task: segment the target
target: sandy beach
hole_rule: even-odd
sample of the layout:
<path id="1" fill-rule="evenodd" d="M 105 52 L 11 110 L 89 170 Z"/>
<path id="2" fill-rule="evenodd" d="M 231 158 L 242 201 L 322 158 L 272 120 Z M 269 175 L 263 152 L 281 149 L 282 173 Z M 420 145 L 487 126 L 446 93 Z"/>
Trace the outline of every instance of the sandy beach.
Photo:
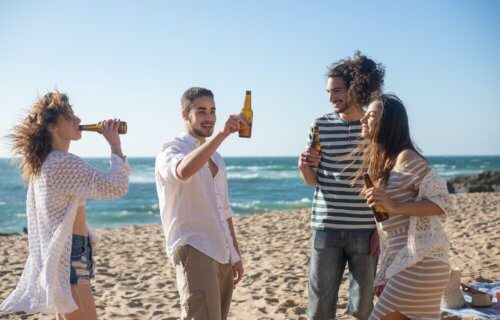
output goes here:
<path id="1" fill-rule="evenodd" d="M 229 319 L 306 319 L 307 280 L 308 262 L 310 248 L 309 209 L 302 210 L 279 211 L 244 217 L 235 217 L 235 224 L 244 262 L 245 276 L 234 292 Z M 164 237 L 160 224 L 112 229 L 97 229 L 102 238 L 95 252 L 96 278 L 94 282 L 96 301 L 100 319 L 177 319 L 180 313 L 174 273 L 166 257 Z M 453 195 L 456 212 L 446 220 L 445 227 L 452 242 L 452 248 L 450 253 L 452 266 L 462 269 L 462 281 L 467 283 L 500 279 L 500 192 Z M 28 249 L 26 235 L 0 236 L 0 302 L 10 293 L 16 284 L 25 263 Z M 341 288 L 337 314 L 339 318 L 349 318 L 343 315 L 347 302 L 347 278 L 344 274 L 344 282 Z M 5 314 L 0 312 L 0 319 L 54 319 L 54 316 Z"/>

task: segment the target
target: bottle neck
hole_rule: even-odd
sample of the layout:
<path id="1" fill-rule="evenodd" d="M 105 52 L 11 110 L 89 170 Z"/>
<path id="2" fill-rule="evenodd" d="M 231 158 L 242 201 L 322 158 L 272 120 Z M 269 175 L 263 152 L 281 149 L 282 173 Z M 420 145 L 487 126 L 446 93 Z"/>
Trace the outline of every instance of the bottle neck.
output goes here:
<path id="1" fill-rule="evenodd" d="M 81 125 L 79 126 L 80 130 L 85 131 L 97 131 L 99 130 L 101 126 L 98 124 L 90 124 L 88 125 Z"/>
<path id="2" fill-rule="evenodd" d="M 250 95 L 246 95 L 244 103 L 243 110 L 251 110 L 251 97 Z"/>

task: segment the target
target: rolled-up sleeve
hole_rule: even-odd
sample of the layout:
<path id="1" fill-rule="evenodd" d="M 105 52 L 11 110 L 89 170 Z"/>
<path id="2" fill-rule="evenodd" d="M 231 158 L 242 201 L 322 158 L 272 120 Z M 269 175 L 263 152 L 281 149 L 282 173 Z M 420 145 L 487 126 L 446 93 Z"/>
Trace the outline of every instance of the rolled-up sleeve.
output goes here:
<path id="1" fill-rule="evenodd" d="M 181 144 L 173 142 L 165 145 L 163 149 L 157 157 L 156 162 L 156 171 L 161 177 L 167 181 L 172 182 L 177 182 L 181 183 L 188 182 L 191 178 L 184 180 L 180 178 L 177 173 L 177 167 L 187 154 L 187 153 Z"/>
<path id="2" fill-rule="evenodd" d="M 232 210 L 230 206 L 228 206 L 224 208 L 223 209 L 221 213 L 223 218 L 226 219 L 234 217 L 232 216 L 234 215 Z"/>
<path id="3" fill-rule="evenodd" d="M 233 215 L 234 215 L 230 205 L 228 191 L 227 180 L 226 178 L 225 186 L 223 204 L 221 214 L 224 219 L 228 219 L 233 217 Z"/>

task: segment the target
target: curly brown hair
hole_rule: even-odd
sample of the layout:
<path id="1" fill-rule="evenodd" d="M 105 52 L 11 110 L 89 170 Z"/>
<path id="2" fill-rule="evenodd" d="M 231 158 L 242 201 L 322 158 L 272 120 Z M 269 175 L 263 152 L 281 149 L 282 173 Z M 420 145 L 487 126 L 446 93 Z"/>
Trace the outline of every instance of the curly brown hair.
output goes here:
<path id="1" fill-rule="evenodd" d="M 56 125 L 60 116 L 71 117 L 72 109 L 66 94 L 56 91 L 48 93 L 39 99 L 28 111 L 28 113 L 23 120 L 12 128 L 11 133 L 5 137 L 10 141 L 12 148 L 12 157 L 21 156 L 19 166 L 22 170 L 22 177 L 25 185 L 29 178 L 36 178 L 40 173 L 42 165 L 51 150 L 52 137 L 48 127 Z"/>
<path id="2" fill-rule="evenodd" d="M 372 96 L 377 94 L 381 91 L 384 81 L 385 69 L 383 65 L 375 62 L 358 51 L 356 51 L 354 57 L 355 58 L 346 58 L 332 64 L 328 70 L 327 77 L 338 77 L 342 78 L 348 90 L 348 95 L 349 103 L 354 106 L 360 108 L 368 104 L 371 100 Z"/>

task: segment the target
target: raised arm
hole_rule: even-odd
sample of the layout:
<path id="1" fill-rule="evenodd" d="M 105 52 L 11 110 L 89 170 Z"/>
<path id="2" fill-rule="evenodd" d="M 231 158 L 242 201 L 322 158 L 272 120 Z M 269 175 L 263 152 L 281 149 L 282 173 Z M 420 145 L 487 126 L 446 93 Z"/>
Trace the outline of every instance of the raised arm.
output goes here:
<path id="1" fill-rule="evenodd" d="M 185 156 L 180 162 L 177 167 L 176 172 L 179 178 L 183 180 L 187 180 L 204 166 L 222 143 L 230 134 L 239 131 L 241 125 L 246 125 L 246 118 L 242 117 L 242 115 L 231 115 L 226 122 L 224 128 L 212 138 Z"/>
<path id="2" fill-rule="evenodd" d="M 110 199 L 117 198 L 127 193 L 128 189 L 129 176 L 131 169 L 127 162 L 116 154 L 111 154 L 111 164 L 108 171 L 103 171 L 91 166 L 82 159 L 74 155 L 67 153 L 63 153 L 56 160 L 51 162 L 47 168 L 48 183 L 60 192 L 64 194 L 75 196 L 82 196 L 95 199 Z"/>

